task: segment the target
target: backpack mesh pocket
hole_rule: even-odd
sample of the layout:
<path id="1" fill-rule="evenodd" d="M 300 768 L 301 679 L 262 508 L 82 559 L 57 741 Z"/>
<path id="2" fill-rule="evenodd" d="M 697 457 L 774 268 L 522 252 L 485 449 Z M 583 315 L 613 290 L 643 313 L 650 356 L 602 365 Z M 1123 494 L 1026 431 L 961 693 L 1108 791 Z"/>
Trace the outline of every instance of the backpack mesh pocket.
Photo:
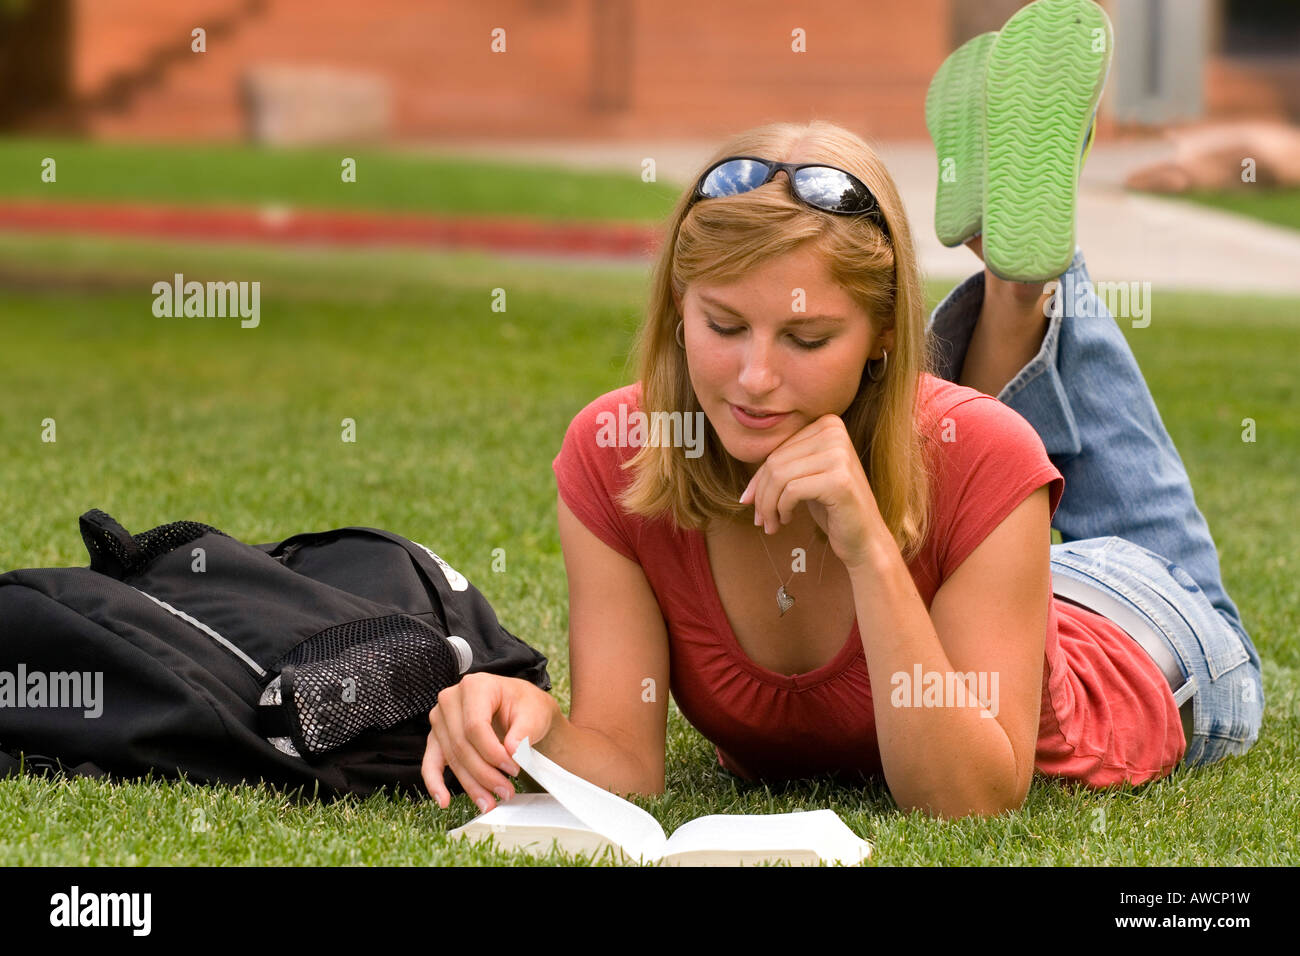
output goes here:
<path id="1" fill-rule="evenodd" d="M 439 691 L 457 682 L 468 663 L 452 642 L 424 623 L 403 613 L 356 621 L 326 629 L 299 644 L 279 662 L 279 705 L 295 749 L 304 757 L 326 753 L 344 745 L 366 730 L 385 730 L 434 708 Z"/>

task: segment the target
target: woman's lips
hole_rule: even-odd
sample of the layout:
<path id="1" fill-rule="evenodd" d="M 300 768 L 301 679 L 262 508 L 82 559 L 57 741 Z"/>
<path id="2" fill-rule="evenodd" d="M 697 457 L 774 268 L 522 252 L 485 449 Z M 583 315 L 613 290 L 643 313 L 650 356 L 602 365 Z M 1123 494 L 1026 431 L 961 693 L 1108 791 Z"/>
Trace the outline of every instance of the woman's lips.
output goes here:
<path id="1" fill-rule="evenodd" d="M 744 411 L 741 407 L 728 403 L 733 415 L 739 423 L 748 428 L 761 430 L 772 427 L 784 420 L 790 413 L 784 413 L 757 417 Z"/>

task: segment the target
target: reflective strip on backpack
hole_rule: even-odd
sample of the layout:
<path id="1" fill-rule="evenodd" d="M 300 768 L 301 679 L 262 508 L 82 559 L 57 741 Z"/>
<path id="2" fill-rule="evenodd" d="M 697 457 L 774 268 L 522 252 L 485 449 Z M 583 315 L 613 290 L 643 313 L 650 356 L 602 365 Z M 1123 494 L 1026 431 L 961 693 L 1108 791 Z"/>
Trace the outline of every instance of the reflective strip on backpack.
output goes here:
<path id="1" fill-rule="evenodd" d="M 212 638 L 243 661 L 261 677 L 265 677 L 267 672 L 240 649 L 206 625 L 186 613 L 147 593 L 135 588 L 140 593 L 163 608 L 194 626 Z"/>

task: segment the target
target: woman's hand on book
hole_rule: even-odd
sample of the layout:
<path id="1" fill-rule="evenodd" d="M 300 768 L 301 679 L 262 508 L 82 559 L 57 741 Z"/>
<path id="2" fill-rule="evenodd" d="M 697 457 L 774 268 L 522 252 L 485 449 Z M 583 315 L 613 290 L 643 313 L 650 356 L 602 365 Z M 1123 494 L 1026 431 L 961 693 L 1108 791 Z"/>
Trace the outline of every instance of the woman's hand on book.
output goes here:
<path id="1" fill-rule="evenodd" d="M 470 797 L 484 813 L 494 807 L 493 794 L 506 801 L 515 793 L 510 777 L 520 772 L 511 755 L 525 736 L 534 747 L 550 730 L 559 710 L 558 700 L 527 680 L 484 673 L 473 673 L 441 691 L 430 715 L 431 728 L 422 765 L 422 776 L 429 794 L 445 809 L 452 799 L 444 783 L 444 768 L 449 766 Z"/>

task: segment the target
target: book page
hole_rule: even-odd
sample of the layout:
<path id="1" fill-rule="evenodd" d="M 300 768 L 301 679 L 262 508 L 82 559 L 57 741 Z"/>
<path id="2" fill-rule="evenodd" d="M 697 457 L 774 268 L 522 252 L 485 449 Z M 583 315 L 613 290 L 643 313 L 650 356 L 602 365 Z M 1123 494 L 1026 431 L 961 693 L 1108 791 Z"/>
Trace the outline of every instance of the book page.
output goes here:
<path id="1" fill-rule="evenodd" d="M 594 860 L 608 849 L 617 852 L 613 844 L 589 828 L 565 809 L 552 795 L 545 793 L 519 793 L 508 802 L 499 804 L 486 814 L 481 814 L 468 823 L 448 832 L 448 839 L 465 838 L 478 841 L 491 837 L 497 850 L 525 850 L 535 855 L 545 855 L 554 847 L 571 854 L 591 854 Z"/>
<path id="2" fill-rule="evenodd" d="M 761 815 L 710 815 L 697 818 L 679 827 L 667 842 L 666 855 L 673 855 L 704 852 L 739 853 L 750 851 L 770 852 L 772 859 L 798 855 L 802 851 L 814 850 L 823 861 L 856 865 L 870 855 L 870 844 L 856 835 L 833 810 L 823 810 Z"/>
<path id="3" fill-rule="evenodd" d="M 529 739 L 525 738 L 512 756 L 515 762 L 562 804 L 565 809 L 589 828 L 619 846 L 631 858 L 651 862 L 662 856 L 667 841 L 661 826 L 653 816 L 633 804 L 578 777 L 531 748 Z M 500 807 L 490 812 L 497 813 Z"/>
<path id="4" fill-rule="evenodd" d="M 582 831 L 591 829 L 571 813 L 550 794 L 518 793 L 508 801 L 498 804 L 486 814 L 482 814 L 473 821 L 492 827 L 524 826 L 538 828 L 549 828 Z"/>

